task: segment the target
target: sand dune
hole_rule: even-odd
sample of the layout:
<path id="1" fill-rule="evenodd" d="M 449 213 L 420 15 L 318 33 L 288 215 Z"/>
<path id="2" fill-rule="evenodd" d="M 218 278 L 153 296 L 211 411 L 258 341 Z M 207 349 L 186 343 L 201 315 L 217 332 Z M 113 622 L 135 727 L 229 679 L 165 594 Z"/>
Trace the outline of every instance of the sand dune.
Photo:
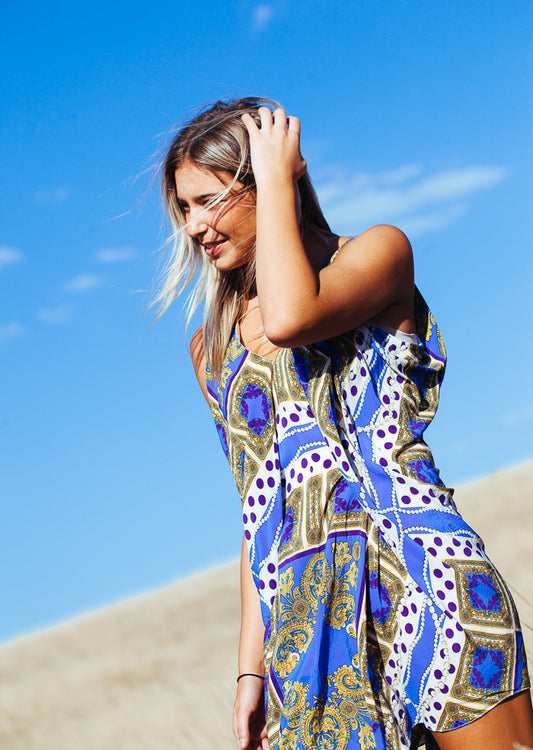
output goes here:
<path id="1" fill-rule="evenodd" d="M 165 588 L 76 619 L 65 624 L 7 644 L 0 648 L 0 747 L 4 750 L 193 750 L 233 748 L 231 713 L 235 684 L 239 608 L 237 563 L 230 563 Z M 520 466 L 460 487 L 455 496 L 463 515 L 483 535 L 489 553 L 514 590 L 528 597 L 533 557 L 530 520 L 533 495 L 533 460 Z M 523 622 L 529 655 L 533 654 L 533 634 L 525 624 L 533 624 L 533 607 L 516 595 Z"/>

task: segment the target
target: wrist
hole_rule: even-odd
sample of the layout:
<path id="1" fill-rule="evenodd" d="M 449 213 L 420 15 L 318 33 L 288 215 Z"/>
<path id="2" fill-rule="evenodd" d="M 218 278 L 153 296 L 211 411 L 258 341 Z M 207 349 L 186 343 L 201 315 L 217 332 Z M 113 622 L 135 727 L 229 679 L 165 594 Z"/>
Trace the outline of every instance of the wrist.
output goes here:
<path id="1" fill-rule="evenodd" d="M 249 673 L 264 676 L 265 672 L 264 661 L 261 647 L 261 652 L 256 655 L 251 653 L 247 654 L 245 659 L 238 659 L 238 675 Z"/>
<path id="2" fill-rule="evenodd" d="M 248 672 L 243 672 L 236 678 L 236 680 L 238 684 L 241 679 L 252 679 L 258 681 L 264 682 L 265 677 L 264 674 Z"/>
<path id="3" fill-rule="evenodd" d="M 294 188 L 297 178 L 290 174 L 284 172 L 269 170 L 270 171 L 262 175 L 257 175 L 255 178 L 257 190 L 259 192 L 270 190 L 280 191 L 287 191 L 294 192 Z"/>

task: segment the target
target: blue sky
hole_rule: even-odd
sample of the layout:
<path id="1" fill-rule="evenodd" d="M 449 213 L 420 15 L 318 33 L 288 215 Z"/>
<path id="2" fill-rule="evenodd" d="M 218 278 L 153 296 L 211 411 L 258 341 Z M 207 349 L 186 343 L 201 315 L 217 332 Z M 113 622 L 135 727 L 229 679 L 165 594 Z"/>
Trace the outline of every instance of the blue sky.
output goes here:
<path id="1" fill-rule="evenodd" d="M 172 127 L 206 101 L 257 94 L 277 99 L 302 120 L 302 148 L 330 223 L 340 234 L 355 234 L 376 222 L 396 223 L 411 235 L 419 285 L 439 322 L 448 347 L 449 363 L 439 415 L 428 436 L 445 481 L 452 485 L 533 456 L 533 425 L 531 325 L 533 165 L 531 97 L 533 8 L 529 0 L 493 0 L 307 2 L 101 3 L 78 5 L 57 0 L 51 3 L 22 2 L 2 10 L 1 118 L 3 198 L 0 208 L 0 458 L 2 638 L 7 639 L 169 581 L 238 554 L 240 534 L 239 502 L 189 363 L 178 305 L 151 329 L 145 309 L 165 234 L 152 169 Z"/>

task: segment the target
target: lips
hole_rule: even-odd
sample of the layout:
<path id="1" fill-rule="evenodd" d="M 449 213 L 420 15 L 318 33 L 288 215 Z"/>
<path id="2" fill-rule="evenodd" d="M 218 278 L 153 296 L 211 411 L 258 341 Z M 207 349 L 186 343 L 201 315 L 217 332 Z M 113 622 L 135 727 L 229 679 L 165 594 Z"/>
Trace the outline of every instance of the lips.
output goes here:
<path id="1" fill-rule="evenodd" d="M 207 255 L 211 258 L 213 258 L 217 256 L 225 240 L 218 240 L 220 241 L 205 243 L 204 245 L 204 249 Z"/>

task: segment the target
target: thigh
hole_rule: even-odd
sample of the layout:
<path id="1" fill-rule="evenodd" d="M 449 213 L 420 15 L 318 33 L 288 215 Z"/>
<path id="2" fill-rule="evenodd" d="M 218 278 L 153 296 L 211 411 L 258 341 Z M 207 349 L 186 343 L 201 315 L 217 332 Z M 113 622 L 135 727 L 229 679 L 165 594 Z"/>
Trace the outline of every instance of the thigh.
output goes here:
<path id="1" fill-rule="evenodd" d="M 444 732 L 433 732 L 432 735 L 438 744 L 439 750 L 463 750 L 468 747 L 486 750 L 514 750 L 520 746 L 533 749 L 533 710 L 529 691 L 525 691 L 507 699 L 493 708 L 480 718 L 467 725 L 461 727 L 457 729 Z"/>

